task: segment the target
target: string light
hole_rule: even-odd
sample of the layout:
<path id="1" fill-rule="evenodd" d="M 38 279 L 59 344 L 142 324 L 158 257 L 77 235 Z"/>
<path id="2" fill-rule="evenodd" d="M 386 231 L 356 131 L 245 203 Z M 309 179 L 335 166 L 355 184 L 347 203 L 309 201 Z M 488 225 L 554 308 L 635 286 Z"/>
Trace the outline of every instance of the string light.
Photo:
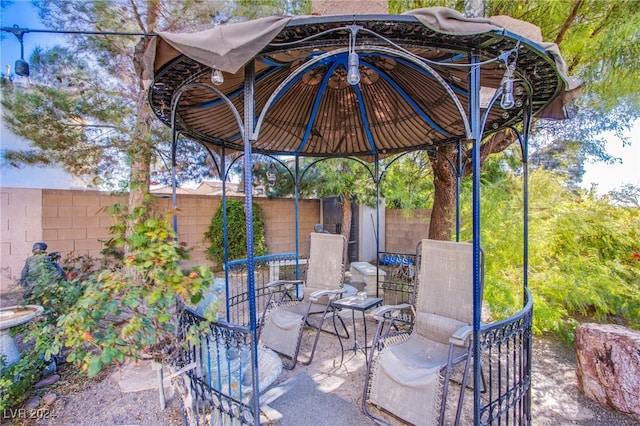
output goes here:
<path id="1" fill-rule="evenodd" d="M 224 83 L 224 77 L 222 71 L 218 69 L 213 69 L 212 72 L 211 76 L 211 80 L 213 84 L 218 86 Z"/>
<path id="2" fill-rule="evenodd" d="M 500 103 L 501 107 L 506 110 L 513 108 L 516 104 L 514 96 L 514 74 L 516 65 L 517 57 L 516 53 L 513 61 L 509 64 L 509 58 L 512 54 L 507 54 L 504 58 L 506 69 L 505 73 L 502 79 L 500 84 L 502 89 L 502 97 Z"/>
<path id="3" fill-rule="evenodd" d="M 348 27 L 351 32 L 349 39 L 349 52 L 348 59 L 347 82 L 351 85 L 355 85 L 359 84 L 361 78 L 359 68 L 359 59 L 358 55 L 355 51 L 355 44 L 357 31 L 362 27 L 353 25 Z"/>

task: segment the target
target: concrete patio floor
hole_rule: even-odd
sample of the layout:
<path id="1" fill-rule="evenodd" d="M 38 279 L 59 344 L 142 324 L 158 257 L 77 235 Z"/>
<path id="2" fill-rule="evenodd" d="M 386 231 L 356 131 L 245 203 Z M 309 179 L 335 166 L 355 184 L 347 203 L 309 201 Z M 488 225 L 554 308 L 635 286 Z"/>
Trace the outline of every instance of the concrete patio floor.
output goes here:
<path id="1" fill-rule="evenodd" d="M 264 423 L 290 426 L 319 425 L 371 425 L 375 423 L 361 412 L 364 378 L 366 370 L 365 357 L 362 352 L 345 351 L 342 366 L 340 362 L 341 348 L 337 338 L 322 332 L 313 362 L 307 366 L 300 363 L 292 370 L 283 370 L 279 378 L 260 396 Z M 583 396 L 577 389 L 575 356 L 572 349 L 564 343 L 548 337 L 534 338 L 533 361 L 532 424 L 543 426 L 574 425 L 594 426 L 599 425 L 633 425 L 638 423 L 632 418 L 599 405 Z M 122 391 L 138 389 L 157 389 L 157 373 L 151 369 L 150 362 L 138 367 L 142 372 L 133 373 L 125 369 L 118 373 L 120 378 L 114 376 Z M 473 425 L 473 391 L 467 390 L 461 425 Z M 452 384 L 447 403 L 447 424 L 453 424 L 459 386 Z M 302 349 L 305 353 L 311 348 L 311 329 L 305 331 Z M 359 339 L 363 336 L 362 321 L 356 317 Z M 374 320 L 367 316 L 369 335 L 375 328 Z M 351 334 L 351 315 L 342 313 Z M 180 398 L 167 387 L 167 399 Z M 354 343 L 352 339 L 343 342 L 345 348 L 351 347 Z"/>

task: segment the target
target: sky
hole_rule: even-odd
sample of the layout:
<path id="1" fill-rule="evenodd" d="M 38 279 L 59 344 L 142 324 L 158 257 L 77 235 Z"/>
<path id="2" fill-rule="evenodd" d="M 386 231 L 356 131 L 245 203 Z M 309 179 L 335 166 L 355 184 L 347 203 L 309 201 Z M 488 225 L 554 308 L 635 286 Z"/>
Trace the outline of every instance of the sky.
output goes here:
<path id="1" fill-rule="evenodd" d="M 631 144 L 623 148 L 623 142 L 611 134 L 607 135 L 607 150 L 613 157 L 620 158 L 622 162 L 616 162 L 615 164 L 591 163 L 585 165 L 585 174 L 583 178 L 582 186 L 587 189 L 591 188 L 592 183 L 597 183 L 597 192 L 602 194 L 628 183 L 640 186 L 640 120 L 636 120 L 634 127 L 626 133 Z M 0 10 L 0 25 L 11 27 L 15 25 L 26 28 L 43 29 L 35 10 L 27 0 L 15 0 L 11 5 Z M 0 58 L 1 72 L 6 72 L 6 65 L 11 65 L 12 69 L 16 60 L 20 55 L 20 47 L 17 37 L 10 33 L 2 32 L 0 40 Z M 36 33 L 28 33 L 23 36 L 24 46 L 24 56 L 27 61 L 33 49 L 39 45 L 43 47 L 63 43 L 65 36 L 59 35 Z"/>
<path id="2" fill-rule="evenodd" d="M 640 120 L 636 120 L 633 127 L 624 134 L 632 144 L 623 147 L 622 141 L 611 134 L 606 134 L 607 144 L 607 151 L 614 157 L 621 158 L 622 162 L 609 165 L 601 162 L 597 163 L 589 163 L 585 165 L 585 173 L 581 186 L 587 189 L 591 188 L 591 183 L 597 183 L 596 191 L 600 194 L 604 194 L 625 184 L 630 183 L 640 188 Z"/>

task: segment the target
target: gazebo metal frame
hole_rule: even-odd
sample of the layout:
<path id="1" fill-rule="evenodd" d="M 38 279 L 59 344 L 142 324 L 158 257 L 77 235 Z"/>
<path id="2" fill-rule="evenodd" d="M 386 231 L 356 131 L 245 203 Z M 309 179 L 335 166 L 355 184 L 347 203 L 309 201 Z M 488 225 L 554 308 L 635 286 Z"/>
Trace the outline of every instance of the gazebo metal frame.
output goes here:
<path id="1" fill-rule="evenodd" d="M 549 46 L 528 39 L 487 20 L 455 17 L 463 29 L 459 33 L 449 32 L 431 21 L 420 18 L 423 10 L 415 14 L 391 15 L 290 17 L 269 34 L 269 39 L 246 57 L 236 72 L 216 63 L 201 60 L 204 54 L 193 55 L 180 47 L 183 40 L 161 33 L 160 38 L 175 51 L 170 59 L 156 60 L 149 98 L 154 114 L 172 129 L 174 154 L 180 135 L 196 140 L 209 149 L 219 149 L 223 160 L 220 166 L 223 185 L 229 169 L 224 162 L 226 150 L 242 151 L 247 235 L 253 235 L 252 210 L 252 153 L 296 156 L 295 170 L 286 169 L 295 182 L 296 216 L 300 174 L 299 157 L 353 157 L 373 163 L 373 171 L 368 169 L 376 184 L 378 196 L 380 180 L 385 172 L 379 170 L 379 160 L 393 154 L 417 150 L 436 150 L 441 145 L 456 144 L 458 160 L 446 157 L 456 174 L 458 193 L 462 174 L 461 156 L 464 150 L 471 158 L 472 176 L 473 266 L 474 290 L 473 355 L 476 360 L 510 337 L 504 327 L 517 334 L 520 370 L 511 385 L 499 388 L 494 398 L 491 388 L 488 404 L 481 405 L 481 362 L 474 362 L 474 424 L 489 424 L 506 417 L 525 424 L 530 424 L 531 334 L 532 301 L 528 291 L 527 166 L 527 142 L 533 116 L 558 118 L 558 104 L 563 105 L 567 91 L 574 88 L 564 74 L 561 58 L 550 53 Z M 519 314 L 502 322 L 486 325 L 481 324 L 480 152 L 482 142 L 489 134 L 509 128 L 516 131 L 524 163 L 523 308 Z M 253 371 L 258 371 L 257 346 L 258 311 L 256 301 L 253 238 L 247 238 L 246 281 L 249 318 L 245 325 L 251 341 Z M 393 100 L 405 102 L 411 114 L 396 122 L 396 133 L 390 132 L 374 103 L 372 86 L 379 83 L 400 93 Z M 329 124 L 319 132 L 317 126 L 323 116 L 337 117 L 335 102 L 355 106 L 352 133 L 331 146 L 328 135 L 337 135 L 339 125 Z M 293 100 L 290 91 L 314 85 L 321 87 L 308 114 L 295 123 L 304 104 L 293 104 L 287 112 L 286 99 Z M 350 71 L 353 52 L 359 56 L 362 82 L 351 86 L 344 85 L 345 74 Z M 253 375 L 252 417 L 241 421 L 258 424 L 260 409 L 257 374 Z M 416 127 L 425 137 L 404 140 L 400 133 Z M 324 90 L 343 93 L 334 103 L 324 101 Z M 221 74 L 226 81 L 221 87 L 208 82 L 213 73 L 215 81 Z M 417 78 L 418 90 L 412 91 L 406 79 Z M 323 131 L 325 145 L 313 138 Z M 455 221 L 459 239 L 459 206 Z M 296 259 L 298 255 L 298 227 L 296 222 Z M 401 68 L 410 77 L 392 73 Z M 446 111 L 442 114 L 437 113 L 438 101 Z M 230 269 L 225 268 L 228 286 Z M 174 190 L 173 203 L 178 204 Z M 234 308 L 227 303 L 227 312 Z"/>

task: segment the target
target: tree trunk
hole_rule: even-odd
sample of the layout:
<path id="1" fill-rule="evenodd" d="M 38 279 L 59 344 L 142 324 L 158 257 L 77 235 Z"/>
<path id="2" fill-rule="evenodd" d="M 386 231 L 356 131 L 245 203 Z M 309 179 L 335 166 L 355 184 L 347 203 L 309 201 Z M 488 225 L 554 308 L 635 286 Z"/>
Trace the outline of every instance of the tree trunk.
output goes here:
<path id="1" fill-rule="evenodd" d="M 455 172 L 450 166 L 449 162 L 444 159 L 440 154 L 450 158 L 454 158 L 454 145 L 437 148 L 438 153 L 429 152 L 429 158 L 433 169 L 434 189 L 434 199 L 429 228 L 428 239 L 445 240 L 450 240 L 455 221 L 456 193 L 456 177 Z"/>
<path id="2" fill-rule="evenodd" d="M 138 78 L 137 85 L 132 87 L 137 91 L 136 98 L 136 121 L 131 140 L 131 145 L 128 151 L 130 159 L 130 173 L 128 207 L 129 212 L 133 212 L 136 208 L 144 205 L 145 199 L 149 193 L 151 163 L 153 156 L 153 141 L 152 132 L 153 118 L 147 97 L 146 85 L 143 75 L 144 71 L 143 56 L 151 39 L 147 37 L 142 37 L 136 46 L 133 58 L 133 66 Z M 147 8 L 146 19 L 143 24 L 143 16 L 139 14 L 138 19 L 141 29 L 150 32 L 158 31 L 158 20 L 160 12 L 160 0 L 147 0 Z M 130 232 L 133 224 L 129 224 L 127 235 Z M 129 251 L 126 246 L 125 252 Z"/>
<path id="3" fill-rule="evenodd" d="M 350 239 L 351 226 L 352 220 L 351 195 L 347 193 L 343 193 L 341 196 L 342 223 L 341 233 L 346 239 L 348 243 Z"/>
<path id="4" fill-rule="evenodd" d="M 131 145 L 129 149 L 130 163 L 130 181 L 128 207 L 130 211 L 143 204 L 145 197 L 149 193 L 150 177 L 150 170 L 153 148 L 153 141 L 151 133 L 152 119 L 150 108 L 148 105 L 146 91 L 140 86 L 138 90 L 136 104 L 137 111 L 136 118 L 136 123 L 131 141 Z"/>
<path id="5" fill-rule="evenodd" d="M 452 160 L 453 164 L 457 164 L 456 145 L 437 147 L 438 154 L 429 151 L 429 157 L 434 173 L 434 200 L 429 228 L 429 239 L 450 240 L 455 227 L 456 197 L 456 175 L 449 162 L 442 157 L 444 156 Z M 516 135 L 512 130 L 508 129 L 494 134 L 482 144 L 480 151 L 480 162 L 481 166 L 489 155 L 503 151 L 518 139 Z M 472 172 L 472 159 L 470 154 L 463 159 L 464 176 L 469 176 Z"/>

